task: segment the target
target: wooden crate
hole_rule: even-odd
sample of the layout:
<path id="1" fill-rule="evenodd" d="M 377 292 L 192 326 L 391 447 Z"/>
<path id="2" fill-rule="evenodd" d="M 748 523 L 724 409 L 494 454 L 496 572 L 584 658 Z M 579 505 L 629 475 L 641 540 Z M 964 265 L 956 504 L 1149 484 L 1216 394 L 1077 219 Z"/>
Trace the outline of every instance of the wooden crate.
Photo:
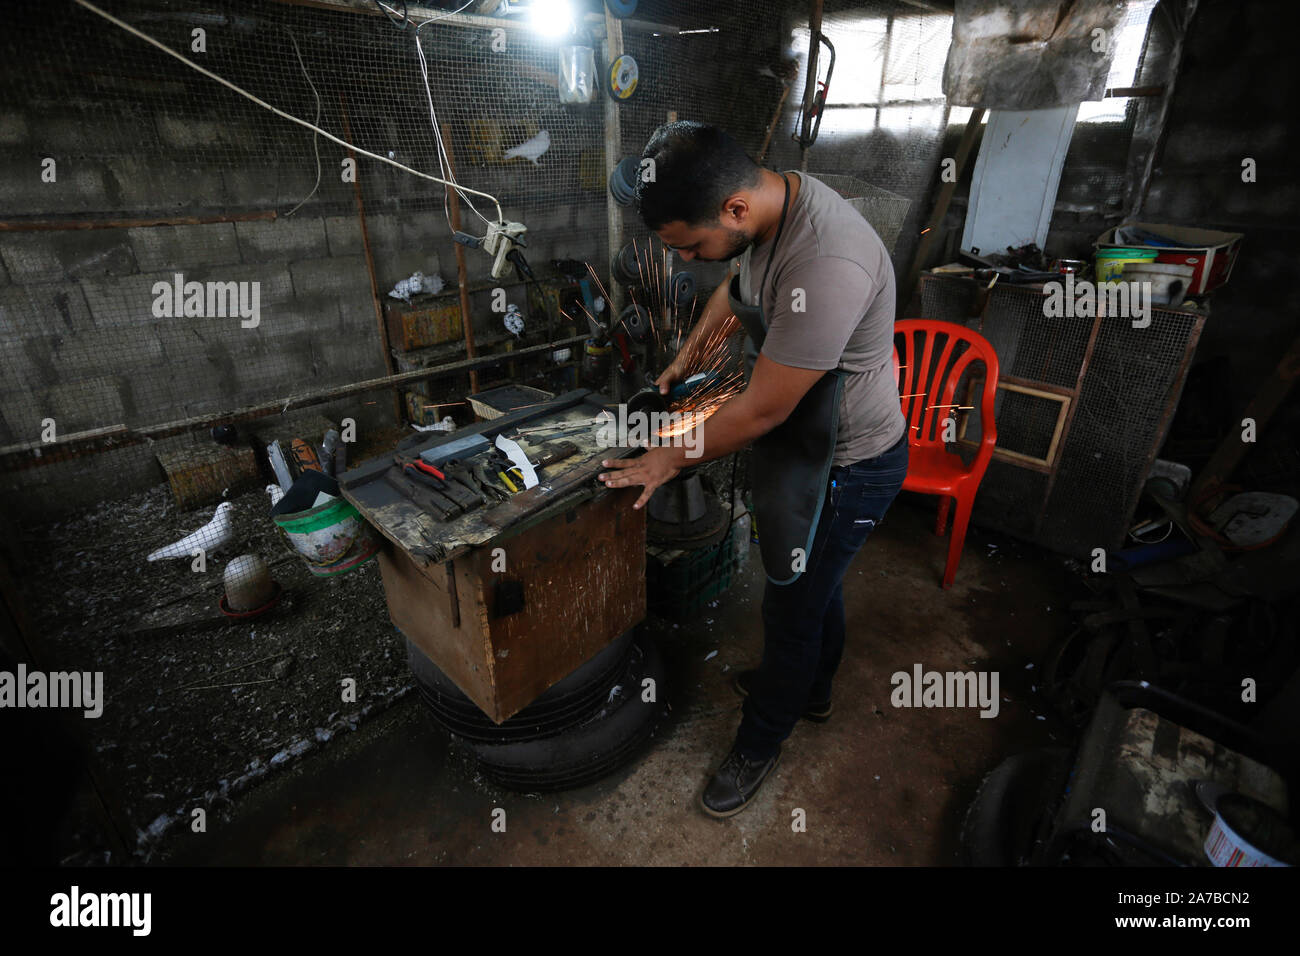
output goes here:
<path id="1" fill-rule="evenodd" d="M 630 488 L 579 503 L 508 537 L 502 536 L 458 559 L 424 567 L 387 538 L 378 558 L 392 622 L 495 722 L 501 723 L 531 703 L 550 686 L 568 675 L 645 617 L 645 512 L 631 507 L 641 489 Z M 496 547 L 505 550 L 505 571 L 493 571 Z"/>
<path id="2" fill-rule="evenodd" d="M 188 509 L 223 499 L 223 492 L 229 489 L 234 493 L 258 482 L 258 468 L 253 449 L 247 446 L 231 447 L 208 443 L 157 453 L 156 457 L 165 471 L 171 492 L 178 507 Z"/>
<path id="3" fill-rule="evenodd" d="M 460 339 L 463 335 L 461 310 L 457 299 L 424 300 L 435 304 L 425 306 L 418 297 L 411 305 L 393 299 L 385 303 L 385 315 L 390 345 L 403 351 L 426 347 Z"/>

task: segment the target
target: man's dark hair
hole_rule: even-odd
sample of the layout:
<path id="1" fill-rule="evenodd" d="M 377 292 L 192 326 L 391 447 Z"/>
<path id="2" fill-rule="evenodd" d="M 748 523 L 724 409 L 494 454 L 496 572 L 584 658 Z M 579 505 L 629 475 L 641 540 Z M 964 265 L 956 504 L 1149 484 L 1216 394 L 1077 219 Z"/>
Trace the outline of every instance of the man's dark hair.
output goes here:
<path id="1" fill-rule="evenodd" d="M 724 201 L 738 190 L 756 186 L 760 181 L 760 168 L 739 144 L 719 127 L 692 121 L 680 121 L 662 125 L 653 133 L 642 154 L 642 160 L 653 159 L 654 180 L 648 182 L 639 174 L 636 189 L 636 205 L 647 227 L 655 231 L 667 223 L 680 220 L 692 227 L 714 223 L 722 211 Z"/>

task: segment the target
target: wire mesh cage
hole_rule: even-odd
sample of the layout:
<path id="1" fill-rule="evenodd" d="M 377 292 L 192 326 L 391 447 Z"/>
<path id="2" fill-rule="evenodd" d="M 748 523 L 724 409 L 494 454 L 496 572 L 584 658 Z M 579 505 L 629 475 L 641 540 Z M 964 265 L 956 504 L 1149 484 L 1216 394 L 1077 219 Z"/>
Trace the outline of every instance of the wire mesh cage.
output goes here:
<path id="1" fill-rule="evenodd" d="M 854 176 L 810 171 L 811 175 L 828 185 L 848 201 L 867 221 L 882 239 L 887 250 L 892 254 L 902 231 L 912 201 L 907 197 L 873 185 Z"/>

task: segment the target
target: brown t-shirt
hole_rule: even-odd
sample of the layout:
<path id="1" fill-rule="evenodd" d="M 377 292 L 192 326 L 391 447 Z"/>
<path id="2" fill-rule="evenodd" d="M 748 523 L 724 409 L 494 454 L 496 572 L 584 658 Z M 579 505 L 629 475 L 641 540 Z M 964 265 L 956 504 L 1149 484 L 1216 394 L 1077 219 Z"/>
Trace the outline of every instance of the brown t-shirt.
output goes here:
<path id="1" fill-rule="evenodd" d="M 828 186 L 807 174 L 795 173 L 802 185 L 790 206 L 762 298 L 767 331 L 761 354 L 780 364 L 809 369 L 842 369 L 845 375 L 833 464 L 842 465 L 877 456 L 896 444 L 906 428 L 892 363 L 895 285 L 892 263 L 880 237 L 855 208 Z M 746 250 L 732 266 L 739 269 L 742 299 L 755 305 L 755 288 L 763 278 L 775 239 Z M 746 358 L 751 367 L 756 356 L 752 340 L 745 338 Z"/>

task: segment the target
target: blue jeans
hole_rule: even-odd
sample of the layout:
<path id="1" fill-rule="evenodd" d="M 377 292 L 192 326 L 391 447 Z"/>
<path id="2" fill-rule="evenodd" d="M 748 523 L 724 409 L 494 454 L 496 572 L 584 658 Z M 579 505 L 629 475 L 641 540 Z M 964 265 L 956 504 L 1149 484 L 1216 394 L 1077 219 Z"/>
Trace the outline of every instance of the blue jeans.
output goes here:
<path id="1" fill-rule="evenodd" d="M 830 701 L 832 681 L 841 660 L 846 632 L 842 580 L 852 561 L 899 492 L 909 464 L 906 432 L 896 445 L 878 456 L 831 469 L 827 494 L 804 572 L 791 585 L 766 584 L 762 607 L 765 652 L 745 704 L 735 747 L 750 760 L 764 760 L 774 756 L 809 704 Z"/>

